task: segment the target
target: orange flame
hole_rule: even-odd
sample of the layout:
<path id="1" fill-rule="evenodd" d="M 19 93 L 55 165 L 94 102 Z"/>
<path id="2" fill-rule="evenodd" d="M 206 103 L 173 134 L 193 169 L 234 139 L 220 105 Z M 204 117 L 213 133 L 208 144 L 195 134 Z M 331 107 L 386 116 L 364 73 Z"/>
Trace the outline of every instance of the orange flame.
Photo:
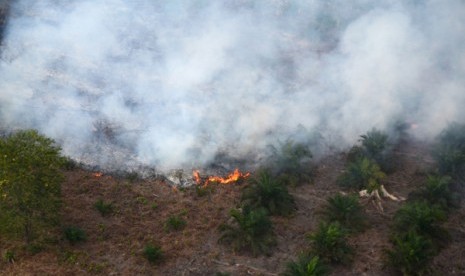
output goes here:
<path id="1" fill-rule="evenodd" d="M 244 179 L 250 176 L 250 172 L 244 173 L 240 173 L 239 169 L 235 169 L 234 172 L 230 173 L 227 177 L 212 176 L 208 177 L 208 178 L 203 185 L 203 186 L 207 186 L 211 182 L 223 184 L 229 184 L 235 182 L 236 182 L 241 179 Z M 193 176 L 194 180 L 197 184 L 201 184 L 201 180 L 200 176 L 199 171 L 196 170 L 193 172 Z"/>
<path id="2" fill-rule="evenodd" d="M 93 176 L 98 178 L 103 176 L 103 173 L 101 172 L 96 172 L 92 174 Z"/>

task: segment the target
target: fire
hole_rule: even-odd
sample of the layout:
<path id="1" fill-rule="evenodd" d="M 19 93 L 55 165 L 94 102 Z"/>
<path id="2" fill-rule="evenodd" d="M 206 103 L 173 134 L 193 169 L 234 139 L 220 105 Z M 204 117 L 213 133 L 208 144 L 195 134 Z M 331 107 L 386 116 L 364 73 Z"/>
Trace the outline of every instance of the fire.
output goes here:
<path id="1" fill-rule="evenodd" d="M 103 176 L 103 173 L 101 172 L 96 172 L 92 174 L 93 176 L 98 178 Z"/>
<path id="2" fill-rule="evenodd" d="M 225 184 L 229 184 L 235 182 L 236 182 L 241 179 L 244 179 L 250 176 L 250 172 L 244 173 L 240 173 L 239 169 L 235 169 L 234 172 L 230 173 L 227 177 L 211 176 L 208 177 L 205 181 L 203 185 L 203 186 L 207 186 L 208 184 L 213 182 L 216 183 Z M 200 176 L 199 171 L 195 170 L 193 174 L 194 181 L 198 184 L 202 184 L 202 181 Z"/>

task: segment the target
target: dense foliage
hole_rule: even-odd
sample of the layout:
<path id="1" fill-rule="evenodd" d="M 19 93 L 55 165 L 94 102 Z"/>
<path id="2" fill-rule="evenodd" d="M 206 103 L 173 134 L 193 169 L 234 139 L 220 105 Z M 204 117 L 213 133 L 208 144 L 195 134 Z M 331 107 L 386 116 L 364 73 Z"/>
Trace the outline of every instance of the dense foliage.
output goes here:
<path id="1" fill-rule="evenodd" d="M 394 227 L 397 233 L 405 233 L 411 231 L 432 239 L 434 242 L 442 242 L 448 237 L 447 232 L 442 226 L 442 224 L 446 219 L 446 214 L 438 205 L 431 205 L 424 201 L 416 201 L 404 204 L 397 212 L 394 217 Z"/>
<path id="2" fill-rule="evenodd" d="M 393 239 L 393 248 L 386 251 L 388 259 L 388 264 L 405 275 L 424 275 L 428 270 L 429 263 L 435 255 L 434 248 L 431 240 L 413 231 L 410 231 L 405 234 L 398 234 Z"/>
<path id="3" fill-rule="evenodd" d="M 347 241 L 347 232 L 338 222 L 328 223 L 320 223 L 318 230 L 310 235 L 309 239 L 311 243 L 312 250 L 311 251 L 314 255 L 319 256 L 323 261 L 331 263 L 349 263 L 352 259 L 353 250 L 350 246 Z"/>
<path id="4" fill-rule="evenodd" d="M 0 140 L 0 231 L 6 234 L 22 233 L 28 243 L 52 226 L 57 225 L 59 221 L 59 212 L 61 204 L 61 185 L 63 178 L 61 170 L 64 160 L 60 155 L 60 148 L 55 145 L 54 141 L 41 135 L 35 129 L 17 132 L 5 138 Z"/>
<path id="5" fill-rule="evenodd" d="M 263 171 L 258 173 L 255 177 L 250 178 L 248 182 L 249 185 L 244 188 L 242 195 L 242 199 L 245 204 L 252 208 L 258 208 L 263 207 L 272 215 L 288 215 L 294 212 L 296 208 L 293 197 L 289 193 L 287 187 L 278 179 L 273 176 L 267 171 Z"/>
<path id="6" fill-rule="evenodd" d="M 353 162 L 349 163 L 345 172 L 340 176 L 338 180 L 338 184 L 343 187 L 359 190 L 366 189 L 370 192 L 379 188 L 380 186 L 380 181 L 386 176 L 381 170 L 377 163 L 365 157 L 363 157 Z"/>

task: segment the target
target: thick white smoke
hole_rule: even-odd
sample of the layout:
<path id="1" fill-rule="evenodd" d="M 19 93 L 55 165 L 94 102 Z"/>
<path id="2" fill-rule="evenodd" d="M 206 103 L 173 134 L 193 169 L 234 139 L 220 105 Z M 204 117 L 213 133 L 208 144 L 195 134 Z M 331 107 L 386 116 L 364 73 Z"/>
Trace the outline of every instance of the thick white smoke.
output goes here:
<path id="1" fill-rule="evenodd" d="M 60 142 L 66 154 L 86 163 L 107 168 L 132 168 L 139 165 L 155 166 L 160 169 L 203 165 L 222 152 L 239 157 L 264 152 L 267 145 L 289 138 L 300 139 L 308 133 L 318 131 L 331 143 L 341 147 L 353 143 L 359 135 L 374 127 L 385 130 L 398 120 L 412 122 L 420 125 L 413 134 L 426 139 L 433 137 L 450 121 L 464 121 L 465 89 L 465 2 L 460 0 L 362 0 L 264 1 L 242 0 L 209 1 L 95 0 L 17 0 L 13 6 L 1 50 L 0 73 L 0 121 L 3 129 L 35 128 Z"/>

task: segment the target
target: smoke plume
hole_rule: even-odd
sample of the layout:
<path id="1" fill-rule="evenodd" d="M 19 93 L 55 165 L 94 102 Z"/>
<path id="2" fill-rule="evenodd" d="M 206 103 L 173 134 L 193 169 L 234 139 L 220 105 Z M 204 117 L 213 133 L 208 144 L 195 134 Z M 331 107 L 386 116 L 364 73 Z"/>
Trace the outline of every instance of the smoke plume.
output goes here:
<path id="1" fill-rule="evenodd" d="M 109 169 L 122 168 L 130 169 L 142 165 L 165 169 L 205 165 L 219 154 L 258 160 L 269 144 L 288 139 L 304 140 L 317 133 L 324 137 L 325 143 L 342 148 L 355 142 L 359 136 L 372 128 L 388 129 L 398 122 L 415 123 L 418 127 L 409 131 L 420 139 L 432 139 L 448 122 L 465 120 L 465 2 L 460 0 L 353 0 L 282 0 L 264 1 L 242 0 L 205 1 L 97 0 L 17 0 L 12 5 L 1 48 L 0 73 L 0 124 L 3 129 L 35 128 L 59 142 L 65 154 L 85 163 Z"/>

